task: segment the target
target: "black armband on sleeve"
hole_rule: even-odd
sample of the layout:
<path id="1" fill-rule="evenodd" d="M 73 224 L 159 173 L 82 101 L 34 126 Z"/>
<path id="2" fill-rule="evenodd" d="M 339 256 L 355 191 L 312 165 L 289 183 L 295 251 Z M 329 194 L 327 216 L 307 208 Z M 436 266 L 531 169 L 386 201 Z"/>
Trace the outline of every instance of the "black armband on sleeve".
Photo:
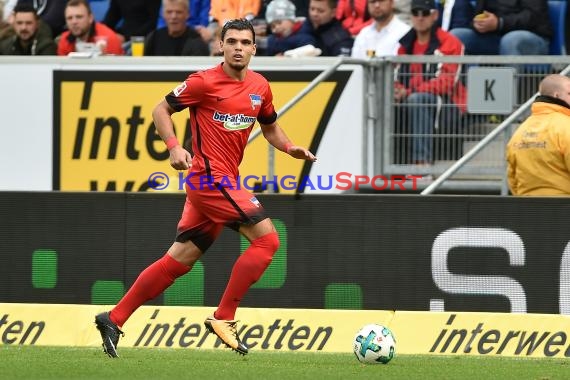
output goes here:
<path id="1" fill-rule="evenodd" d="M 262 117 L 263 116 L 258 116 L 257 119 L 260 124 L 271 124 L 275 122 L 277 118 L 277 113 L 274 111 L 270 116 Z"/>
<path id="2" fill-rule="evenodd" d="M 180 103 L 178 98 L 172 93 L 174 92 L 171 92 L 165 96 L 165 101 L 169 104 L 171 108 L 178 112 L 182 111 L 186 106 Z"/>

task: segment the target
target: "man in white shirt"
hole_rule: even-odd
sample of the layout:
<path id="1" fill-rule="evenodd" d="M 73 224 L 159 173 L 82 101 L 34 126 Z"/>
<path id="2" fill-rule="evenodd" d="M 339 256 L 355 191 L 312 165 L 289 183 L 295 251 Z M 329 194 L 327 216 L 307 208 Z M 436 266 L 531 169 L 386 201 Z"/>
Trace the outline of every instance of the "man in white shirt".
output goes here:
<path id="1" fill-rule="evenodd" d="M 394 0 L 367 0 L 368 11 L 374 22 L 362 29 L 355 39 L 351 55 L 354 58 L 364 58 L 376 56 L 389 56 L 396 55 L 399 45 L 399 40 L 410 30 L 410 26 L 399 19 L 394 13 Z"/>

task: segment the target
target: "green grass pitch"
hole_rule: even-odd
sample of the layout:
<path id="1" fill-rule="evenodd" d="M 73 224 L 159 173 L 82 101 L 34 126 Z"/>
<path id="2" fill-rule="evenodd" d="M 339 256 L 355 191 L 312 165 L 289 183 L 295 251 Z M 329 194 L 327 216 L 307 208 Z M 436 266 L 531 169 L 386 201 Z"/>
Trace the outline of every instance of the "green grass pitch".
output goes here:
<path id="1" fill-rule="evenodd" d="M 290 380 L 305 379 L 496 379 L 570 379 L 570 359 L 546 359 L 456 356 L 422 356 L 398 355 L 388 364 L 368 365 L 362 364 L 351 354 L 252 351 L 245 357 L 236 354 L 227 349 L 213 350 L 199 350 L 132 348 L 119 348 L 120 359 L 110 359 L 98 348 L 77 348 L 4 345 L 0 347 L 0 379 L 177 379 L 247 379 Z"/>

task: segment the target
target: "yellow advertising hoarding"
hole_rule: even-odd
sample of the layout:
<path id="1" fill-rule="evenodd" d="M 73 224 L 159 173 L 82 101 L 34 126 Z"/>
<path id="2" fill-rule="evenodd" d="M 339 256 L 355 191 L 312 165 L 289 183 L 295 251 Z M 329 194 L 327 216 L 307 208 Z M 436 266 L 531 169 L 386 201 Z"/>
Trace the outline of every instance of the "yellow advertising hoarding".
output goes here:
<path id="1" fill-rule="evenodd" d="M 162 183 L 169 182 L 165 189 L 171 191 L 183 191 L 184 173 L 178 172 L 170 167 L 168 151 L 155 130 L 151 114 L 155 105 L 185 78 L 188 73 L 152 73 L 96 72 L 66 72 L 55 74 L 54 127 L 54 190 L 71 191 L 149 191 L 149 178 L 156 178 Z M 320 84 L 278 120 L 294 143 L 316 149 L 331 112 L 348 78 L 346 74 L 340 73 L 330 80 Z M 271 83 L 276 110 L 278 110 L 306 87 L 317 73 L 296 72 L 292 71 L 274 76 L 266 75 Z M 246 151 L 240 170 L 243 175 L 251 175 L 261 178 L 268 173 L 268 144 L 261 136 L 251 144 Z M 306 163 L 277 152 L 275 159 L 275 175 L 279 178 L 286 176 L 299 177 Z M 173 115 L 177 137 L 183 144 L 190 140 L 188 110 Z M 168 81 L 172 77 L 180 78 L 180 81 Z"/>
<path id="2" fill-rule="evenodd" d="M 402 354 L 459 355 L 566 358 L 570 356 L 570 341 L 567 333 L 570 329 L 570 317 L 562 315 L 454 312 L 422 312 L 398 311 L 240 308 L 236 317 L 241 321 L 238 325 L 238 332 L 241 338 L 252 350 L 272 350 L 351 353 L 354 336 L 362 326 L 372 323 L 385 325 L 393 331 L 397 341 L 396 352 Z M 94 315 L 110 308 L 105 306 L 77 305 L 0 304 L 0 336 L 5 344 L 73 346 L 100 346 L 100 336 L 94 325 Z M 222 343 L 204 328 L 203 321 L 215 309 L 206 307 L 142 306 L 123 327 L 126 336 L 120 340 L 120 347 L 153 347 L 199 349 L 211 349 L 223 347 Z"/>
<path id="3" fill-rule="evenodd" d="M 394 319 L 389 327 L 395 331 L 398 339 L 398 349 L 399 353 L 420 354 L 510 356 L 519 357 L 555 357 L 562 358 L 570 356 L 570 338 L 567 334 L 570 330 L 570 317 L 563 315 L 541 314 L 450 312 L 419 312 L 397 311 Z"/>
<path id="4" fill-rule="evenodd" d="M 360 327 L 371 322 L 387 325 L 393 316 L 393 311 L 370 311 L 294 309 L 262 309 L 240 308 L 235 317 L 241 321 L 238 325 L 238 332 L 243 342 L 252 350 L 279 350 L 325 352 L 351 352 L 353 338 Z M 5 343 L 11 344 L 73 346 L 100 346 L 101 342 L 100 336 L 94 325 L 94 316 L 98 313 L 109 309 L 109 307 L 83 305 L 0 304 L 4 324 L 0 326 L 0 335 Z M 120 340 L 120 347 L 158 347 L 208 349 L 224 347 L 219 340 L 205 329 L 203 322 L 216 309 L 204 307 L 144 306 L 136 311 L 123 328 L 126 336 Z"/>

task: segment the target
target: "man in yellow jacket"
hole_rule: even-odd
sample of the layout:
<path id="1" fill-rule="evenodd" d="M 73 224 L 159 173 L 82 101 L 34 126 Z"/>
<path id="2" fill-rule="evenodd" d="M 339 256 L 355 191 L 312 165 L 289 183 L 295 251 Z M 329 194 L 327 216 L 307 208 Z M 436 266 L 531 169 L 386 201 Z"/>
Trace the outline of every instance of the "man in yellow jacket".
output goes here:
<path id="1" fill-rule="evenodd" d="M 540 94 L 532 105 L 532 114 L 516 131 L 507 145 L 508 177 L 509 186 L 513 195 L 530 196 L 570 196 L 570 78 L 562 75 L 554 74 L 545 77 L 540 83 L 539 90 Z"/>

